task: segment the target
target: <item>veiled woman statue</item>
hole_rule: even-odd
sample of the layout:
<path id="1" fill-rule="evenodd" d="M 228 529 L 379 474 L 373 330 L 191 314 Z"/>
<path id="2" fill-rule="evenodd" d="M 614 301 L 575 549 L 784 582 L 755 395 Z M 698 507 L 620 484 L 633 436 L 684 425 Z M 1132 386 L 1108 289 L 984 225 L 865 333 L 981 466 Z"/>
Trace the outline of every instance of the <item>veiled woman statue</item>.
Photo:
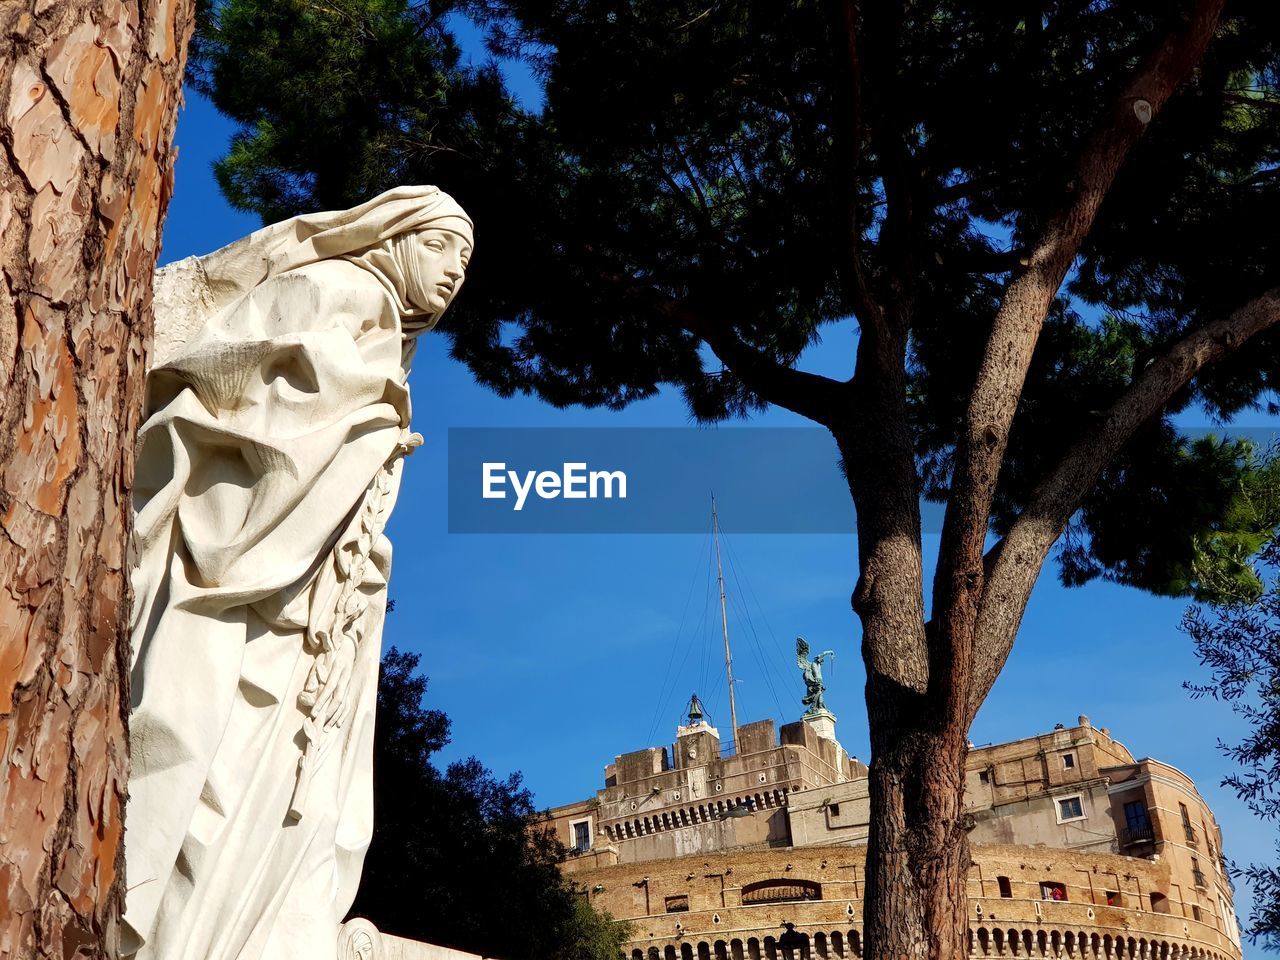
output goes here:
<path id="1" fill-rule="evenodd" d="M 417 335 L 431 328 L 459 289 L 472 245 L 472 224 L 458 204 L 434 187 L 400 187 L 352 210 L 303 216 L 265 228 L 220 251 L 170 267 L 157 281 L 157 358 L 150 376 L 134 491 L 137 512 L 131 777 L 127 845 L 126 953 L 161 960 L 242 960 L 334 957 L 338 924 L 353 901 L 372 827 L 372 728 L 391 548 L 382 532 L 398 490 L 402 456 L 421 440 L 409 431 L 410 406 L 406 378 Z"/>

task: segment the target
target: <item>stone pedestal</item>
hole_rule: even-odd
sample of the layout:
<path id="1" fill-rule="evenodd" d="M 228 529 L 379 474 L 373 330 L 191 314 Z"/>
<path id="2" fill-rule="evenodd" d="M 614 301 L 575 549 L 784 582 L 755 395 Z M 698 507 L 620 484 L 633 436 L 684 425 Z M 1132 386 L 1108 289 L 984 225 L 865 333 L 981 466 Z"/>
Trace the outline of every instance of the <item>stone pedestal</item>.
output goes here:
<path id="1" fill-rule="evenodd" d="M 837 782 L 843 782 L 847 777 L 847 756 L 836 736 L 835 730 L 836 716 L 826 709 L 807 712 L 801 719 L 821 738 L 830 741 L 835 747 L 838 771 Z"/>
<path id="2" fill-rule="evenodd" d="M 485 960 L 481 956 L 436 945 L 397 937 L 380 932 L 374 924 L 363 918 L 352 918 L 339 929 L 337 956 L 339 960 Z"/>
<path id="3" fill-rule="evenodd" d="M 677 725 L 677 738 L 699 734 L 706 733 L 719 740 L 719 736 L 718 729 L 712 726 L 705 721 L 700 721 L 684 725 Z"/>
<path id="4" fill-rule="evenodd" d="M 826 709 L 816 710 L 804 714 L 802 720 L 809 725 L 819 737 L 836 742 L 835 726 L 836 716 Z"/>

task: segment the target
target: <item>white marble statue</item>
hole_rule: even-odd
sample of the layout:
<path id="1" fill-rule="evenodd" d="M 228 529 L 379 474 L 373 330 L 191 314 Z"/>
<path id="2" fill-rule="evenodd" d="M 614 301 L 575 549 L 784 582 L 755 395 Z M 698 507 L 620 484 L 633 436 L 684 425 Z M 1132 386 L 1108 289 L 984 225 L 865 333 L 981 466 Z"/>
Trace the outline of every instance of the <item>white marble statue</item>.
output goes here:
<path id="1" fill-rule="evenodd" d="M 421 440 L 409 431 L 410 405 L 406 378 L 417 335 L 431 328 L 459 289 L 472 247 L 472 224 L 457 203 L 434 187 L 400 187 L 351 210 L 303 216 L 265 228 L 221 250 L 168 267 L 157 278 L 157 354 L 151 371 L 135 481 L 136 549 L 130 800 L 127 811 L 125 953 L 149 960 L 324 960 L 335 956 L 339 924 L 354 898 L 372 827 L 372 727 L 391 548 L 382 532 L 397 495 L 402 457 Z"/>

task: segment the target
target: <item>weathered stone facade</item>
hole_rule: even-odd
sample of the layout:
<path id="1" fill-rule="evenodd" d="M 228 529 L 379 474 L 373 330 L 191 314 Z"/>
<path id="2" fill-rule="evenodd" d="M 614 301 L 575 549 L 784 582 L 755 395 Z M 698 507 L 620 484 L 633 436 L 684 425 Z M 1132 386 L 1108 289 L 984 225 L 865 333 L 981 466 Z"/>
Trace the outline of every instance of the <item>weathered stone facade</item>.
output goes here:
<path id="1" fill-rule="evenodd" d="M 865 768 L 807 722 L 785 725 L 776 744 L 771 720 L 739 728 L 740 754 L 721 758 L 717 732 L 704 724 L 679 728 L 675 745 L 622 755 L 606 768 L 606 785 L 593 799 L 552 810 L 550 827 L 574 852 L 564 869 L 597 906 L 634 925 L 629 960 L 774 960 L 787 952 L 779 941 L 786 924 L 794 924 L 799 953 L 822 959 L 860 956 L 865 844 L 871 815 Z M 1189 777 L 1164 762 L 1132 756 L 1122 744 L 1081 716 L 1079 725 L 1021 740 L 971 749 L 968 760 L 967 807 L 975 820 L 970 878 L 971 955 L 1133 958 L 1199 957 L 1232 960 L 1241 956 L 1230 883 L 1222 869 L 1220 829 Z"/>

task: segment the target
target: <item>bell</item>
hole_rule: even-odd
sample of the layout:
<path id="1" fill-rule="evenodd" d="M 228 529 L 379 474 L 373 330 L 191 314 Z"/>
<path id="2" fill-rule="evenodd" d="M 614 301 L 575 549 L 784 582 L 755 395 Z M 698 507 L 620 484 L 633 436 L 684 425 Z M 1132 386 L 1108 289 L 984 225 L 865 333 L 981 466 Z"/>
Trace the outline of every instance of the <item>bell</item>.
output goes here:
<path id="1" fill-rule="evenodd" d="M 696 693 L 694 693 L 688 705 L 688 717 L 690 725 L 694 725 L 703 721 L 704 713 L 702 705 Z"/>

